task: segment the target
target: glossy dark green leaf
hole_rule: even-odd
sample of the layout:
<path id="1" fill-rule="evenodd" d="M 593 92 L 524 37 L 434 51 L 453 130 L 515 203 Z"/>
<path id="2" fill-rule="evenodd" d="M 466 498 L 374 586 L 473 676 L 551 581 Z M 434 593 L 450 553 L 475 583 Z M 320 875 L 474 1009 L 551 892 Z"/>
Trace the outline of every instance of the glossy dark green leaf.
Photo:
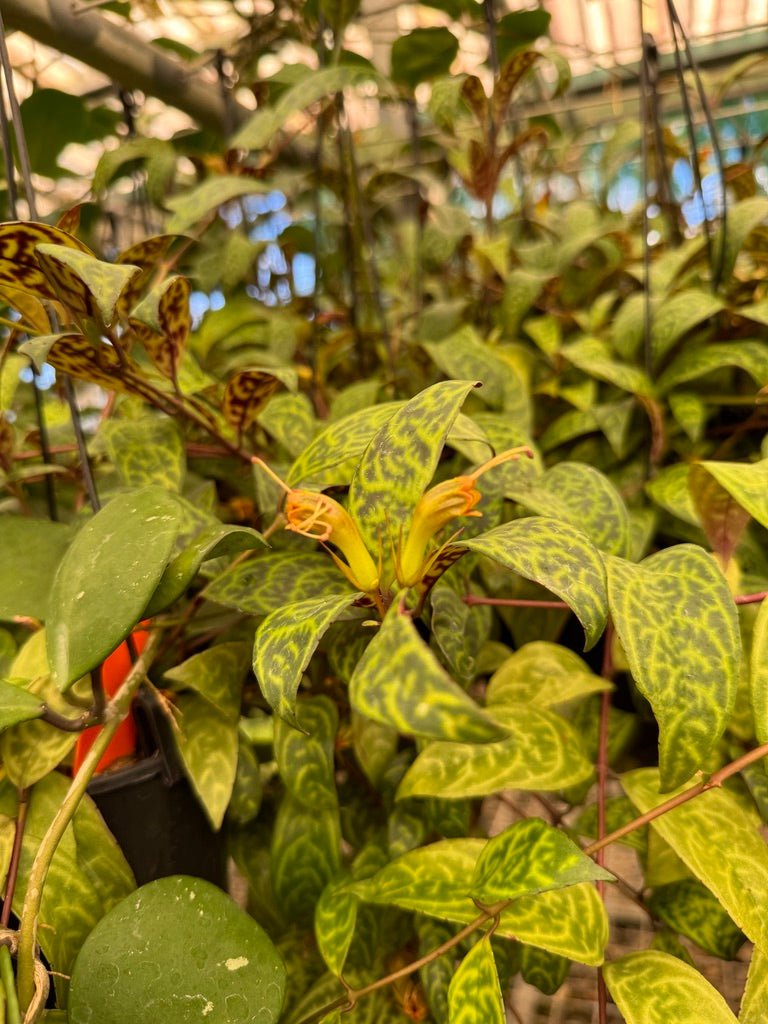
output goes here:
<path id="1" fill-rule="evenodd" d="M 419 635 L 410 616 L 401 612 L 395 600 L 382 624 L 360 660 L 350 683 L 350 701 L 355 710 L 372 720 L 410 735 L 478 743 L 490 742 L 504 735 L 505 730 L 494 722 L 445 672 Z"/>
<path id="2" fill-rule="evenodd" d="M 724 732 L 734 706 L 741 651 L 737 611 L 724 576 L 710 555 L 694 545 L 679 545 L 659 552 L 637 565 L 617 559 L 609 559 L 609 597 L 616 630 L 638 688 L 650 702 L 659 725 L 659 761 L 663 786 L 668 790 L 689 778 L 703 763 Z"/>
<path id="3" fill-rule="evenodd" d="M 34 173 L 54 178 L 72 174 L 59 165 L 58 159 L 65 147 L 72 144 L 86 145 L 114 134 L 121 116 L 115 111 L 103 106 L 94 106 L 83 97 L 54 88 L 36 88 L 20 105 L 24 133 L 27 140 L 31 168 Z"/>
<path id="4" fill-rule="evenodd" d="M 608 608 L 603 558 L 585 534 L 569 524 L 545 517 L 534 517 L 510 522 L 471 539 L 458 541 L 462 547 L 483 555 L 513 571 L 546 587 L 570 606 L 584 627 L 587 649 L 594 645 L 604 629 Z"/>
<path id="5" fill-rule="evenodd" d="M 29 616 L 43 621 L 47 618 L 51 581 L 71 539 L 71 530 L 63 524 L 19 516 L 0 516 L 0 618 L 9 620 L 16 616 Z"/>
<path id="6" fill-rule="evenodd" d="M 486 906 L 500 901 L 565 887 L 582 882 L 601 880 L 614 881 L 614 875 L 599 866 L 562 832 L 539 819 L 529 818 L 510 826 L 490 839 L 478 859 L 471 885 L 471 895 Z"/>
<path id="7" fill-rule="evenodd" d="M 116 497 L 81 528 L 64 556 L 52 584 L 47 634 L 47 648 L 53 674 L 60 688 L 65 689 L 101 662 L 131 631 L 140 619 L 167 565 L 180 525 L 179 507 L 171 496 L 158 488 L 150 487 Z"/>
<path id="8" fill-rule="evenodd" d="M 148 1019 L 174 1024 L 188 1024 L 200 1020 L 215 1024 L 274 1024 L 279 1018 L 285 986 L 285 968 L 271 941 L 261 927 L 209 881 L 181 876 L 173 876 L 146 884 L 114 908 L 91 933 L 79 954 L 72 979 L 69 1012 L 69 1024 L 144 1024 Z"/>

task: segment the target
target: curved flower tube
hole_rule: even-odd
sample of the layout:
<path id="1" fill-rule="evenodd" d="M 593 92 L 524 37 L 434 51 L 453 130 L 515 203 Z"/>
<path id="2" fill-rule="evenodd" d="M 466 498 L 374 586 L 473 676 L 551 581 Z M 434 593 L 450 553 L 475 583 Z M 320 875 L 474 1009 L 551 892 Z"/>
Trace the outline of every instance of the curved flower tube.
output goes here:
<path id="1" fill-rule="evenodd" d="M 429 550 L 433 537 L 445 526 L 459 516 L 479 517 L 483 514 L 475 509 L 482 496 L 476 485 L 480 476 L 496 466 L 509 461 L 518 459 L 523 455 L 533 458 L 533 451 L 525 445 L 501 453 L 483 464 L 470 474 L 458 476 L 445 481 L 426 491 L 415 507 L 408 536 L 396 556 L 396 573 L 399 583 L 404 586 L 413 586 L 421 580 L 434 556 Z"/>

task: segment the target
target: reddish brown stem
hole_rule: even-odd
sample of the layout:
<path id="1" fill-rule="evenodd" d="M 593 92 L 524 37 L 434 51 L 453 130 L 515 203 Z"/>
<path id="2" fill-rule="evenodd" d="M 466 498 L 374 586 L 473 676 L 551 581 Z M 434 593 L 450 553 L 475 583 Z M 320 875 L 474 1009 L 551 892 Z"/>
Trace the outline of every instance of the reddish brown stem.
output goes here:
<path id="1" fill-rule="evenodd" d="M 489 605 L 503 607 L 513 607 L 568 610 L 569 606 L 565 602 L 554 600 L 514 599 L 492 598 L 487 598 L 469 594 L 464 597 L 464 602 L 468 605 Z"/>
<path id="2" fill-rule="evenodd" d="M 597 762 L 597 836 L 599 841 L 605 836 L 606 826 L 606 793 L 608 770 L 608 754 L 611 693 L 608 689 L 601 694 Z M 613 675 L 612 645 L 613 629 L 610 621 L 606 628 L 603 640 L 604 645 L 601 674 L 604 679 L 612 679 Z M 597 974 L 597 994 L 598 1024 L 607 1024 L 607 994 L 602 972 L 599 968 Z M 597 851 L 595 859 L 600 866 L 604 866 L 604 847 Z M 605 882 L 597 881 L 597 888 L 600 898 L 604 900 Z"/>
<path id="3" fill-rule="evenodd" d="M 763 591 L 750 594 L 740 595 L 735 596 L 734 600 L 737 605 L 744 605 L 761 602 L 768 597 L 768 591 Z"/>
<path id="4" fill-rule="evenodd" d="M 19 800 L 16 818 L 13 844 L 6 882 L 2 911 L 0 915 L 0 924 L 4 928 L 8 927 L 18 874 L 29 800 L 29 790 L 22 787 L 19 791 Z"/>

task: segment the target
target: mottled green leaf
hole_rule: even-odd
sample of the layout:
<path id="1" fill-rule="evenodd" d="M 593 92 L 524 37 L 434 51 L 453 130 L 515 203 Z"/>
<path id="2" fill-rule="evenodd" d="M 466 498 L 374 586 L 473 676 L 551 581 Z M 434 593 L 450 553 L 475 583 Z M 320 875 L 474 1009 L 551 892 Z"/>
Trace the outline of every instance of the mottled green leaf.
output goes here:
<path id="1" fill-rule="evenodd" d="M 581 530 L 598 548 L 611 554 L 626 555 L 629 547 L 629 516 L 622 498 L 610 480 L 598 470 L 584 463 L 560 462 L 540 478 L 526 480 L 515 487 L 505 487 L 505 496 L 514 500 L 536 514 L 562 520 Z"/>
<path id="2" fill-rule="evenodd" d="M 397 750 L 399 735 L 396 729 L 370 720 L 353 709 L 351 719 L 353 748 L 357 760 L 366 776 L 373 786 L 378 788 L 383 774 Z"/>
<path id="3" fill-rule="evenodd" d="M 605 966 L 603 974 L 611 996 L 619 1008 L 627 1024 L 668 1024 L 672 1020 L 684 1024 L 736 1024 L 736 1020 L 724 999 L 697 970 L 667 953 L 651 950 L 631 954 Z"/>
<path id="4" fill-rule="evenodd" d="M 750 963 L 746 986 L 742 999 L 739 1015 L 739 1024 L 763 1024 L 768 1014 L 768 955 L 761 949 L 756 947 L 753 951 Z"/>
<path id="5" fill-rule="evenodd" d="M 722 300 L 705 290 L 690 288 L 666 298 L 656 310 L 652 321 L 651 330 L 652 351 L 655 360 L 659 360 L 665 356 L 686 333 L 714 316 L 724 308 Z"/>
<path id="6" fill-rule="evenodd" d="M 350 606 L 356 595 L 351 591 L 340 594 L 332 593 L 318 599 L 312 599 L 290 604 L 273 612 L 265 618 L 256 632 L 253 654 L 253 669 L 265 697 L 275 713 L 292 725 L 296 725 L 295 701 L 302 674 L 308 665 L 322 637 L 330 625 Z"/>
<path id="7" fill-rule="evenodd" d="M 507 1017 L 489 936 L 484 936 L 472 948 L 460 964 L 451 981 L 448 994 L 449 1024 L 504 1024 Z"/>
<path id="8" fill-rule="evenodd" d="M 275 396 L 257 417 L 258 422 L 294 459 L 303 452 L 311 442 L 315 432 L 316 422 L 311 402 L 305 394 L 282 393 Z"/>
<path id="9" fill-rule="evenodd" d="M 727 726 L 734 705 L 738 681 L 741 646 L 737 611 L 724 576 L 710 555 L 694 545 L 680 545 L 661 551 L 637 565 L 613 558 L 608 561 L 609 595 L 614 624 L 637 686 L 651 704 L 659 726 L 659 761 L 663 788 L 671 789 L 690 777 L 705 761 Z"/>
<path id="10" fill-rule="evenodd" d="M 38 718 L 42 715 L 44 708 L 42 701 L 20 685 L 14 685 L 12 682 L 0 679 L 0 731 L 3 731 L 11 726 Z"/>
<path id="11" fill-rule="evenodd" d="M 474 920 L 479 911 L 467 893 L 468 885 L 486 841 L 478 839 L 455 839 L 441 841 L 409 852 L 398 858 L 367 879 L 349 884 L 348 890 L 366 902 L 398 906 L 445 920 L 464 924 Z M 603 905 L 592 884 L 582 884 L 563 889 L 520 898 L 502 912 L 496 934 L 511 937 L 591 965 L 601 964 L 607 937 L 607 919 Z"/>
<path id="12" fill-rule="evenodd" d="M 181 695 L 176 701 L 179 728 L 175 733 L 176 744 L 189 779 L 214 829 L 220 828 L 231 795 L 236 773 L 238 753 L 238 738 L 237 721 L 204 699 L 194 695 Z"/>
<path id="13" fill-rule="evenodd" d="M 753 627 L 750 657 L 750 698 L 754 719 L 755 735 L 760 743 L 768 742 L 768 600 L 764 600 L 760 605 Z"/>
<path id="14" fill-rule="evenodd" d="M 508 338 L 515 338 L 518 334 L 523 319 L 530 311 L 533 304 L 543 289 L 547 279 L 546 275 L 540 272 L 519 267 L 512 270 L 506 279 L 499 314 L 501 326 Z"/>
<path id="15" fill-rule="evenodd" d="M 65 245 L 51 244 L 41 244 L 36 247 L 37 258 L 45 275 L 53 286 L 58 298 L 76 315 L 99 319 L 105 325 L 109 326 L 113 321 L 116 305 L 122 291 L 140 271 L 139 267 L 123 264 L 112 264 L 99 260 L 94 256 Z"/>
<path id="16" fill-rule="evenodd" d="M 349 697 L 353 708 L 368 718 L 381 724 L 392 726 L 409 735 L 478 743 L 488 742 L 504 735 L 504 729 L 493 722 L 485 713 L 445 672 L 420 637 L 410 616 L 401 612 L 395 600 L 379 629 L 360 660 L 350 683 Z"/>
<path id="17" fill-rule="evenodd" d="M 449 377 L 461 379 L 477 379 L 484 383 L 477 396 L 492 409 L 504 409 L 519 428 L 528 429 L 530 419 L 530 411 L 524 383 L 512 365 L 490 346 L 481 341 L 476 331 L 470 326 L 466 325 L 441 342 L 423 342 L 422 346 L 436 365 Z"/>
<path id="18" fill-rule="evenodd" d="M 471 895 L 485 905 L 491 905 L 502 900 L 514 900 L 520 897 L 562 888 L 582 882 L 601 880 L 613 881 L 615 876 L 598 865 L 561 831 L 536 818 L 528 818 L 509 826 L 488 841 L 477 862 L 471 884 Z"/>
<path id="19" fill-rule="evenodd" d="M 279 906 L 288 919 L 308 924 L 312 921 L 315 905 L 329 881 L 337 875 L 340 867 L 340 849 L 341 839 L 338 810 L 327 807 L 309 809 L 295 800 L 290 794 L 286 794 L 280 804 L 273 832 L 271 851 L 271 865 L 272 881 Z"/>
<path id="20" fill-rule="evenodd" d="M 673 515 L 692 525 L 699 525 L 698 516 L 688 484 L 688 478 L 690 471 L 690 465 L 686 463 L 680 463 L 666 467 L 659 471 L 655 478 L 646 484 L 646 492 L 652 498 L 653 502 Z"/>
<path id="21" fill-rule="evenodd" d="M 0 522 L 0 619 L 10 620 L 15 616 L 28 616 L 41 620 L 47 617 L 51 579 L 67 548 L 71 537 L 70 528 L 63 524 L 20 516 L 2 515 Z"/>
<path id="22" fill-rule="evenodd" d="M 490 627 L 490 617 L 485 614 L 489 609 L 483 606 L 469 606 L 443 575 L 430 592 L 431 619 L 430 624 L 433 638 L 453 677 L 463 685 L 467 685 L 474 679 L 476 658 L 483 643 L 487 638 Z"/>
<path id="23" fill-rule="evenodd" d="M 273 551 L 241 563 L 226 571 L 209 583 L 205 590 L 205 596 L 209 600 L 251 615 L 265 615 L 285 605 L 322 597 L 329 592 L 340 590 L 344 585 L 344 578 L 328 556 L 300 550 L 283 551 Z M 350 588 L 350 604 L 356 593 Z"/>
<path id="24" fill-rule="evenodd" d="M 591 776 L 592 766 L 585 756 L 578 735 L 562 717 L 550 711 L 526 705 L 498 705 L 493 708 L 494 717 L 509 733 L 509 738 L 496 742 L 479 745 L 444 742 L 431 743 L 419 754 L 400 785 L 398 799 L 414 796 L 436 796 L 448 799 L 491 795 L 504 789 L 555 791 L 583 782 Z"/>
<path id="25" fill-rule="evenodd" d="M 280 1015 L 285 988 L 285 966 L 265 931 L 215 886 L 202 879 L 173 876 L 148 883 L 115 907 L 86 940 L 73 973 L 69 1017 L 70 1024 L 85 1024 L 97 1020 L 102 1024 L 141 1024 L 150 1019 L 168 1024 L 186 1024 L 197 1019 L 214 1024 L 275 1024 Z"/>
<path id="26" fill-rule="evenodd" d="M 378 431 L 365 450 L 350 485 L 349 509 L 371 551 L 381 551 L 385 563 L 391 558 L 389 539 L 396 543 L 401 527 L 406 533 L 414 507 L 431 482 L 449 430 L 455 420 L 466 397 L 476 384 L 465 381 L 445 381 L 431 386 L 417 395 L 396 412 Z"/>
<path id="27" fill-rule="evenodd" d="M 171 496 L 155 486 L 117 496 L 83 526 L 64 555 L 52 584 L 47 634 L 49 659 L 56 682 L 63 689 L 98 665 L 131 631 L 139 620 L 167 565 L 179 527 L 179 507 Z"/>
<path id="28" fill-rule="evenodd" d="M 608 345 L 597 338 L 586 337 L 562 347 L 561 353 L 565 359 L 586 373 L 612 384 L 625 391 L 638 395 L 649 395 L 652 391 L 652 386 L 646 374 L 636 367 L 620 362 L 614 358 Z"/>
<path id="29" fill-rule="evenodd" d="M 529 945 L 523 945 L 521 949 L 521 958 L 520 971 L 523 978 L 527 983 L 534 986 L 546 995 L 553 995 L 565 981 L 570 967 L 570 961 L 566 958 Z"/>
<path id="30" fill-rule="evenodd" d="M 704 461 L 698 464 L 714 477 L 721 486 L 755 519 L 763 526 L 768 528 L 768 458 L 751 464 L 713 461 Z"/>
<path id="31" fill-rule="evenodd" d="M 768 920 L 763 912 L 762 900 L 754 896 L 768 890 L 768 849 L 759 831 L 761 823 L 758 814 L 725 788 L 713 789 L 654 819 L 651 828 L 664 839 L 690 870 L 717 898 L 725 910 L 751 941 L 765 947 L 768 942 Z M 659 773 L 654 769 L 640 769 L 624 774 L 621 779 L 624 790 L 641 813 L 649 811 L 666 799 L 659 794 Z M 728 856 L 712 856 L 715 848 L 727 850 Z"/>
<path id="32" fill-rule="evenodd" d="M 760 386 L 768 381 L 768 353 L 764 342 L 740 339 L 729 342 L 714 342 L 702 347 L 687 347 L 680 353 L 660 376 L 658 382 L 659 392 L 665 393 L 674 387 L 726 367 L 736 367 L 750 375 L 756 384 Z M 739 308 L 739 315 L 746 315 L 746 310 Z"/>
<path id="33" fill-rule="evenodd" d="M 240 710 L 242 685 L 249 666 L 248 648 L 244 642 L 224 642 L 205 649 L 165 672 L 165 678 L 171 680 L 174 689 L 195 691 L 229 720 L 236 720 Z"/>
<path id="34" fill-rule="evenodd" d="M 526 644 L 504 661 L 491 677 L 486 694 L 486 702 L 490 705 L 513 703 L 530 703 L 542 707 L 551 707 L 611 689 L 610 682 L 596 675 L 582 659 L 574 652 L 560 645 L 543 641 L 535 641 Z"/>
<path id="35" fill-rule="evenodd" d="M 212 525 L 205 527 L 190 540 L 183 538 L 182 550 L 168 564 L 146 609 L 146 615 L 151 616 L 167 608 L 182 596 L 196 577 L 204 562 L 221 557 L 231 557 L 244 551 L 266 544 L 261 534 L 251 528 L 231 525 L 216 522 Z"/>
<path id="36" fill-rule="evenodd" d="M 260 765 L 257 757 L 241 729 L 238 739 L 238 754 L 235 778 L 227 811 L 228 819 L 238 825 L 245 825 L 256 817 L 261 807 L 263 794 Z"/>
<path id="37" fill-rule="evenodd" d="M 709 413 L 707 405 L 695 392 L 678 391 L 671 394 L 668 399 L 670 410 L 674 418 L 691 440 L 697 442 L 701 440 Z"/>
<path id="38" fill-rule="evenodd" d="M 448 1024 L 448 990 L 453 974 L 453 966 L 445 955 L 437 958 L 420 969 L 419 978 L 423 986 L 428 1006 L 435 1021 L 439 1024 Z M 452 937 L 456 929 L 434 918 L 418 915 L 415 920 L 415 928 L 419 943 L 419 955 L 423 957 Z"/>
<path id="39" fill-rule="evenodd" d="M 637 812 L 628 797 L 621 796 L 608 799 L 604 804 L 606 834 L 610 834 L 637 818 Z M 573 830 L 592 839 L 597 839 L 598 807 L 596 803 L 592 803 L 586 806 L 573 825 Z M 648 839 L 648 826 L 636 829 L 621 838 L 617 842 L 630 847 L 643 854 L 647 851 Z"/>
<path id="40" fill-rule="evenodd" d="M 550 590 L 568 604 L 584 627 L 587 648 L 593 647 L 604 628 L 608 611 L 604 559 L 584 533 L 567 523 L 544 517 L 536 517 L 513 521 L 473 538 L 460 541 L 461 546 L 485 556 Z"/>
<path id="41" fill-rule="evenodd" d="M 698 881 L 688 878 L 655 889 L 648 901 L 648 908 L 676 932 L 689 938 L 701 948 L 712 955 L 728 960 L 733 960 L 746 939 L 742 931 L 737 927 L 712 893 Z"/>
<path id="42" fill-rule="evenodd" d="M 358 900 L 353 894 L 345 890 L 349 880 L 345 875 L 329 883 L 323 891 L 315 907 L 314 923 L 315 935 L 321 955 L 329 969 L 336 975 L 341 974 L 354 933 L 357 918 Z"/>
<path id="43" fill-rule="evenodd" d="M 172 491 L 180 491 L 183 483 L 186 465 L 184 446 L 177 424 L 167 416 L 146 416 L 139 419 L 108 420 L 101 428 L 99 436 L 103 437 L 109 458 L 114 464 L 121 482 L 127 488 L 138 488 L 153 483 Z"/>
<path id="44" fill-rule="evenodd" d="M 338 714 L 335 704 L 325 696 L 301 699 L 296 706 L 296 716 L 301 732 L 280 720 L 275 723 L 274 752 L 281 778 L 294 800 L 309 810 L 316 808 L 336 808 L 337 800 L 334 773 L 334 750 L 338 721 Z"/>

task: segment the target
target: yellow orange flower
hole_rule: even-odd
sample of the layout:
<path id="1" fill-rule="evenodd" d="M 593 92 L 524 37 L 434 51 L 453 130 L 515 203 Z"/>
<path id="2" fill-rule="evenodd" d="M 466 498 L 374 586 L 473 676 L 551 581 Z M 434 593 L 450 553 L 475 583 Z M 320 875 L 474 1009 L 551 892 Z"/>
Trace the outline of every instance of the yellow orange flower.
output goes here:
<path id="1" fill-rule="evenodd" d="M 401 546 L 396 558 L 396 570 L 398 581 L 404 586 L 413 586 L 424 576 L 433 558 L 430 548 L 433 537 L 445 526 L 459 516 L 479 517 L 483 514 L 475 509 L 481 498 L 481 494 L 476 485 L 478 478 L 484 473 L 501 463 L 518 459 L 522 455 L 533 458 L 533 452 L 525 445 L 501 453 L 482 465 L 472 473 L 455 477 L 441 483 L 426 491 L 415 507 L 408 537 Z"/>
<path id="2" fill-rule="evenodd" d="M 329 553 L 339 569 L 357 589 L 369 593 L 378 588 L 380 572 L 367 549 L 355 524 L 345 509 L 335 500 L 320 492 L 290 488 L 260 459 L 254 457 L 252 461 L 263 469 L 286 493 L 284 512 L 286 519 L 286 529 L 319 541 L 324 544 L 331 543 L 344 554 L 345 562 L 329 549 Z"/>

